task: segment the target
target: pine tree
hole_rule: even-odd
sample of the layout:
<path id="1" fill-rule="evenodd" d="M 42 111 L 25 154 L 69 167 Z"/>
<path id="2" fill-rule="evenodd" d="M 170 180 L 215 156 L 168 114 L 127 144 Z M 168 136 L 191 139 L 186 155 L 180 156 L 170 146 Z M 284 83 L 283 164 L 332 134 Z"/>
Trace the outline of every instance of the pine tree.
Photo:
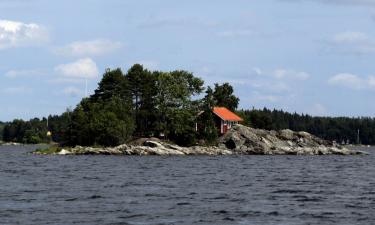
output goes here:
<path id="1" fill-rule="evenodd" d="M 211 87 L 208 87 L 206 91 L 206 95 L 203 99 L 202 109 L 203 109 L 198 118 L 198 125 L 199 137 L 204 140 L 206 144 L 211 145 L 216 143 L 218 136 L 218 130 L 215 123 L 214 116 L 212 110 L 215 105 L 216 105 Z"/>
<path id="2" fill-rule="evenodd" d="M 229 83 L 225 83 L 221 85 L 220 85 L 216 83 L 215 86 L 215 88 L 213 94 L 215 101 L 216 105 L 218 106 L 225 107 L 232 111 L 234 111 L 237 109 L 239 102 L 239 98 L 234 95 L 233 92 L 234 92 L 233 88 Z"/>

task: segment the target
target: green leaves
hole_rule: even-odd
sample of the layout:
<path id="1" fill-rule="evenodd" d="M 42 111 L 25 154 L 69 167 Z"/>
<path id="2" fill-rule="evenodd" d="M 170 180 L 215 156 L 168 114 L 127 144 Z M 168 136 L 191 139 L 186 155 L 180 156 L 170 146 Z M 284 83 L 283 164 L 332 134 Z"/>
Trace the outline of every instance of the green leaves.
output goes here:
<path id="1" fill-rule="evenodd" d="M 88 146 L 92 145 L 115 146 L 124 143 L 131 138 L 134 130 L 134 123 L 129 105 L 122 99 L 118 97 L 113 97 L 107 101 L 100 100 L 96 102 L 87 100 L 83 100 L 80 105 L 76 108 L 72 114 L 71 139 L 71 145 L 81 145 Z"/>
<path id="2" fill-rule="evenodd" d="M 70 145 L 92 145 L 96 144 L 100 145 L 111 146 L 120 144 L 126 142 L 131 136 L 144 136 L 164 133 L 171 140 L 183 145 L 190 145 L 195 143 L 196 134 L 194 129 L 197 109 L 192 97 L 199 94 L 203 91 L 203 81 L 187 71 L 159 72 L 151 72 L 144 69 L 142 65 L 136 64 L 129 69 L 125 76 L 120 69 L 106 71 L 94 95 L 88 99 L 84 99 L 77 107 L 72 114 L 71 120 Z"/>
<path id="3" fill-rule="evenodd" d="M 218 137 L 218 130 L 215 123 L 214 116 L 212 112 L 213 107 L 216 106 L 216 102 L 213 95 L 213 90 L 209 86 L 206 91 L 206 96 L 203 98 L 202 103 L 202 113 L 201 111 L 197 120 L 199 138 L 204 141 L 207 145 L 215 145 Z"/>
<path id="4" fill-rule="evenodd" d="M 195 127 L 198 113 L 202 110 L 199 100 L 192 98 L 202 93 L 204 89 L 204 81 L 187 71 L 179 70 L 168 72 L 156 71 L 152 72 L 145 69 L 139 64 L 134 64 L 125 75 L 120 68 L 106 70 L 93 95 L 83 99 L 73 111 L 69 110 L 60 116 L 50 116 L 48 129 L 52 132 L 52 139 L 66 145 L 78 145 L 89 146 L 93 145 L 112 146 L 124 143 L 133 137 L 156 136 L 163 134 L 170 140 L 182 145 L 192 145 L 196 143 L 197 134 Z M 44 141 L 49 141 L 46 136 L 47 131 L 46 120 L 40 121 L 32 120 L 27 122 L 21 121 L 16 121 L 4 127 L 4 136 L 7 141 L 21 141 L 29 143 Z M 205 99 L 204 110 L 208 112 L 211 107 L 215 106 L 215 102 L 222 102 L 229 105 L 237 106 L 231 95 L 233 91 L 229 85 L 216 86 L 214 91 L 210 90 L 209 99 Z M 212 116 L 208 115 L 206 123 L 209 127 L 203 137 L 207 139 L 213 140 L 217 137 Z"/>
<path id="5" fill-rule="evenodd" d="M 3 140 L 3 134 L 4 128 L 6 124 L 2 122 L 0 122 L 0 141 Z"/>
<path id="6" fill-rule="evenodd" d="M 136 64 L 130 68 L 126 76 L 129 84 L 129 88 L 131 92 L 131 96 L 135 118 L 136 128 L 136 132 L 135 132 L 137 136 L 143 136 L 151 134 L 155 126 L 155 115 L 154 111 L 156 107 L 156 102 L 155 97 L 157 92 L 156 87 L 156 81 L 157 77 L 149 71 L 143 68 L 143 65 Z"/>
<path id="7" fill-rule="evenodd" d="M 98 87 L 95 91 L 95 94 L 90 98 L 95 101 L 96 101 L 100 99 L 103 100 L 107 100 L 115 96 L 120 97 L 126 100 L 130 101 L 129 97 L 130 97 L 129 85 L 125 77 L 120 68 L 118 68 L 114 70 L 107 69 L 103 76 L 102 80 L 100 82 Z"/>
<path id="8" fill-rule="evenodd" d="M 194 77 L 193 74 L 185 71 L 174 71 L 172 72 L 158 72 L 154 74 L 157 76 L 157 93 L 156 97 L 158 117 L 157 130 L 159 133 L 163 133 L 170 139 L 181 145 L 191 145 L 196 143 L 195 121 L 198 111 L 192 98 L 195 95 L 200 94 L 203 90 L 204 81 L 199 78 Z"/>
<path id="9" fill-rule="evenodd" d="M 225 107 L 232 111 L 234 111 L 237 109 L 239 102 L 239 98 L 234 95 L 233 92 L 234 92 L 233 88 L 229 83 L 225 83 L 221 85 L 220 85 L 216 83 L 215 86 L 214 93 L 213 91 L 213 96 L 215 100 L 216 106 L 220 106 Z"/>
<path id="10" fill-rule="evenodd" d="M 7 123 L 4 127 L 3 134 L 3 140 L 7 142 L 15 142 L 29 144 L 34 144 L 44 142 L 49 142 L 49 139 L 46 134 L 47 134 L 46 120 L 41 120 L 36 118 L 29 121 L 15 120 L 11 123 Z"/>

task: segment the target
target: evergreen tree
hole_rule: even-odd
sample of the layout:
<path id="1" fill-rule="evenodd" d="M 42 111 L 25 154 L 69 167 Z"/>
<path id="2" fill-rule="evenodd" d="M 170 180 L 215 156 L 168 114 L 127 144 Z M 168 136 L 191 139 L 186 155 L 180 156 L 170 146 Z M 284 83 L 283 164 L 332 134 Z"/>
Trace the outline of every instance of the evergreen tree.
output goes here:
<path id="1" fill-rule="evenodd" d="M 215 86 L 215 88 L 213 94 L 215 101 L 215 105 L 225 107 L 232 111 L 236 110 L 238 106 L 239 102 L 239 98 L 234 95 L 233 92 L 234 92 L 233 88 L 229 83 L 225 83 L 221 85 L 220 85 L 216 83 Z"/>
<path id="2" fill-rule="evenodd" d="M 69 145 L 77 145 L 90 146 L 94 145 L 111 146 L 119 145 L 124 143 L 131 138 L 134 130 L 134 123 L 132 118 L 130 105 L 122 99 L 118 97 L 113 97 L 110 99 L 105 101 L 101 100 L 93 102 L 88 99 L 84 99 L 76 108 L 73 112 L 71 118 L 70 137 L 70 141 Z"/>
<path id="3" fill-rule="evenodd" d="M 162 123 L 166 123 L 166 117 L 176 109 L 188 109 L 193 108 L 193 104 L 192 97 L 201 93 L 203 89 L 203 82 L 200 78 L 195 78 L 192 74 L 184 71 L 173 71 L 175 72 L 167 73 L 161 72 L 157 73 L 158 78 L 157 81 L 157 94 L 156 98 L 158 110 L 160 112 L 159 117 Z M 161 125 L 161 130 L 165 129 L 165 126 Z"/>
<path id="4" fill-rule="evenodd" d="M 142 88 L 141 88 L 144 72 L 143 66 L 139 64 L 134 64 L 128 71 L 126 75 L 126 77 L 129 83 L 129 88 L 131 92 L 133 104 L 133 108 L 135 113 L 135 119 L 137 128 L 138 128 L 140 123 L 139 118 L 139 113 L 140 103 Z"/>
<path id="5" fill-rule="evenodd" d="M 68 110 L 62 114 L 48 117 L 49 124 L 47 128 L 47 118 L 35 118 L 28 121 L 16 120 L 6 123 L 0 123 L 0 134 L 5 142 L 38 143 L 51 141 L 50 137 L 47 137 L 47 131 L 52 131 L 52 141 L 65 145 L 96 145 L 111 146 L 121 144 L 133 137 L 136 128 L 136 136 L 157 136 L 162 133 L 170 140 L 182 145 L 191 145 L 196 143 L 196 138 L 204 139 L 208 145 L 215 142 L 217 133 L 212 112 L 212 106 L 224 106 L 231 110 L 237 109 L 239 99 L 233 95 L 233 88 L 227 83 L 221 85 L 215 84 L 214 90 L 208 87 L 204 98 L 200 100 L 196 96 L 203 92 L 203 81 L 187 71 L 153 72 L 145 70 L 141 65 L 135 64 L 125 76 L 120 69 L 106 70 L 94 94 L 88 98 L 83 99 L 74 110 Z M 363 117 L 354 118 L 342 117 L 313 117 L 305 114 L 289 113 L 282 110 L 272 110 L 266 108 L 262 109 L 242 110 L 238 112 L 244 120 L 244 124 L 256 128 L 272 130 L 289 129 L 297 131 L 306 131 L 324 139 L 357 143 L 357 131 L 360 130 L 359 139 L 362 144 L 375 144 L 375 118 Z M 204 124 L 204 129 L 199 129 L 199 134 L 195 130 L 195 125 L 198 119 L 200 124 Z"/>
<path id="6" fill-rule="evenodd" d="M 128 83 L 125 77 L 120 68 L 118 68 L 114 70 L 107 69 L 103 76 L 102 80 L 99 82 L 98 87 L 95 91 L 95 94 L 90 98 L 95 101 L 96 101 L 100 99 L 102 100 L 106 100 L 111 98 L 115 96 L 123 98 L 127 100 L 130 96 L 129 87 Z"/>
<path id="7" fill-rule="evenodd" d="M 156 107 L 156 96 L 157 92 L 156 85 L 157 77 L 155 74 L 145 70 L 142 77 L 140 92 L 140 100 L 139 109 L 137 117 L 137 132 L 142 136 L 153 136 L 156 124 L 155 122 L 157 118 L 155 113 Z"/>
<path id="8" fill-rule="evenodd" d="M 357 143 L 357 131 L 360 130 L 360 140 L 362 144 L 375 144 L 375 118 L 361 117 L 362 118 L 334 117 L 313 117 L 308 115 L 285 112 L 281 110 L 270 110 L 265 108 L 262 110 L 242 110 L 238 112 L 244 120 L 244 124 L 256 128 L 272 130 L 290 129 L 296 131 L 305 131 L 324 139 L 333 141 L 349 143 Z"/>
<path id="9" fill-rule="evenodd" d="M 198 129 L 199 133 L 199 137 L 204 140 L 206 144 L 211 145 L 216 143 L 218 136 L 218 130 L 215 123 L 214 118 L 214 116 L 212 110 L 215 105 L 214 97 L 213 94 L 213 90 L 209 86 L 206 91 L 206 95 L 203 99 L 203 103 L 202 107 L 203 111 L 199 114 L 198 119 L 198 126 L 200 126 Z"/>
<path id="10" fill-rule="evenodd" d="M 156 93 L 157 95 L 156 84 L 157 76 L 149 71 L 143 68 L 143 66 L 139 64 L 134 64 L 129 70 L 126 76 L 127 80 L 128 80 L 132 98 L 133 102 L 133 107 L 135 115 L 136 127 L 136 134 L 139 136 L 152 135 L 155 128 L 155 113 L 154 113 L 156 106 Z"/>
<path id="11" fill-rule="evenodd" d="M 187 145 L 194 144 L 196 135 L 195 130 L 195 119 L 198 112 L 196 102 L 192 100 L 192 97 L 199 94 L 203 91 L 203 86 L 204 82 L 190 73 L 185 71 L 174 71 L 169 73 L 161 72 L 156 73 L 157 77 L 157 94 L 156 98 L 158 115 L 157 132 L 163 134 L 168 138 L 180 144 Z"/>
<path id="12" fill-rule="evenodd" d="M 132 104 L 128 81 L 119 68 L 115 70 L 107 70 L 99 84 L 99 87 L 95 90 L 95 94 L 89 98 L 81 100 L 81 102 L 72 113 L 67 113 L 65 118 L 70 120 L 70 124 L 66 129 L 66 137 L 62 138 L 70 145 L 82 145 L 86 146 L 95 145 L 112 146 L 124 143 L 131 138 L 134 131 L 134 126 Z"/>
<path id="13" fill-rule="evenodd" d="M 3 132 L 5 125 L 5 123 L 1 122 L 0 123 L 0 141 L 3 140 Z"/>

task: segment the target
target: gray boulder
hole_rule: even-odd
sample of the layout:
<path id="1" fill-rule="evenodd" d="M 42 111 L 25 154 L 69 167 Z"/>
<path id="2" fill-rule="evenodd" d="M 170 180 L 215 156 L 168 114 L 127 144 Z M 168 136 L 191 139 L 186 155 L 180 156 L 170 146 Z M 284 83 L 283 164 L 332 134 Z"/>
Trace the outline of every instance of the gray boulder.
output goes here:
<path id="1" fill-rule="evenodd" d="M 219 147 L 227 148 L 236 153 L 243 154 L 256 154 L 269 155 L 280 154 L 303 155 L 318 155 L 339 154 L 343 155 L 358 154 L 361 152 L 351 150 L 338 146 L 336 146 L 331 142 L 323 140 L 306 132 L 295 132 L 291 130 L 282 130 L 278 132 L 274 131 L 269 131 L 248 127 L 241 125 L 236 125 L 229 131 L 219 139 Z"/>
<path id="2" fill-rule="evenodd" d="M 63 149 L 57 154 L 64 155 L 85 155 L 89 154 L 114 155 L 161 155 L 170 156 L 174 155 L 178 156 L 187 155 L 223 155 L 240 154 L 263 155 L 322 155 L 337 154 L 344 155 L 359 154 L 363 152 L 354 151 L 335 145 L 331 142 L 325 141 L 306 132 L 296 132 L 289 130 L 273 131 L 269 131 L 248 127 L 241 125 L 236 125 L 219 139 L 218 147 L 215 146 L 211 147 L 198 146 L 190 147 L 182 147 L 162 141 L 158 139 L 139 139 L 134 141 L 129 145 L 126 144 L 111 148 L 103 148 L 83 147 L 79 146 L 68 149 Z"/>

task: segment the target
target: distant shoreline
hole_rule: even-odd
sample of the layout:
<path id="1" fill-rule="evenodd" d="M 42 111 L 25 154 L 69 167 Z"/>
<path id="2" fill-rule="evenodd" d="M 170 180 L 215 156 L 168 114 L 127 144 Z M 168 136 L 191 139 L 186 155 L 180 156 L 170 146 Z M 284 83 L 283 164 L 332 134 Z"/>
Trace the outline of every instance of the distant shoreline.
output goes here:
<path id="1" fill-rule="evenodd" d="M 46 149 L 39 149 L 33 152 L 34 154 L 47 155 L 45 154 L 66 155 L 159 155 L 163 156 L 180 155 L 350 155 L 367 154 L 366 152 L 354 149 L 350 149 L 319 138 L 306 132 L 295 132 L 290 130 L 270 131 L 248 127 L 241 125 L 234 125 L 229 131 L 217 140 L 217 145 L 209 146 L 204 146 L 200 145 L 191 147 L 184 147 L 157 139 L 144 139 L 138 144 L 125 144 L 114 147 L 85 147 L 79 146 L 67 148 L 52 146 Z"/>
<path id="2" fill-rule="evenodd" d="M 0 141 L 0 146 L 20 146 L 25 144 L 13 142 L 6 142 Z"/>
<path id="3" fill-rule="evenodd" d="M 0 146 L 23 146 L 40 145 L 46 145 L 50 147 L 57 146 L 58 146 L 58 143 L 39 143 L 31 144 L 27 143 L 9 142 L 0 141 Z M 356 148 L 370 148 L 375 147 L 375 145 L 356 145 L 350 144 L 348 145 L 339 145 L 339 146 L 351 149 Z M 91 148 L 95 148 L 95 146 L 86 146 L 84 147 Z M 60 148 L 63 149 L 63 147 Z M 203 147 L 202 145 L 201 147 Z"/>
<path id="4" fill-rule="evenodd" d="M 49 143 L 40 143 L 30 144 L 26 143 L 10 142 L 6 142 L 0 141 L 0 146 L 26 146 L 31 145 L 29 146 L 34 145 L 52 145 Z"/>

